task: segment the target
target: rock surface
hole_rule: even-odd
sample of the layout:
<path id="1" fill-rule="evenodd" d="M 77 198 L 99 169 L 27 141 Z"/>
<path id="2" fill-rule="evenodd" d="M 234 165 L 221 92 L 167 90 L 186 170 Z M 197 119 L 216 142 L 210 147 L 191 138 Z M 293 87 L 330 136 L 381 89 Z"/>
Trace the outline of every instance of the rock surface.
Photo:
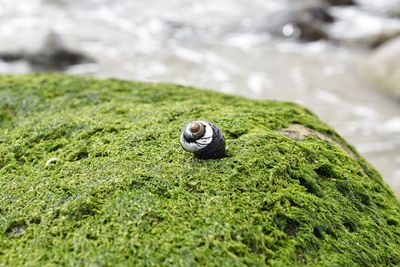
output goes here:
<path id="1" fill-rule="evenodd" d="M 45 72 L 56 71 L 60 72 L 65 71 L 71 66 L 82 64 L 94 63 L 94 60 L 84 54 L 69 49 L 65 47 L 61 38 L 58 34 L 50 33 L 46 38 L 40 50 L 33 53 L 28 53 L 23 51 L 15 52 L 8 52 L 0 53 L 0 60 L 8 63 L 18 61 L 22 61 L 28 63 L 33 72 Z"/>
<path id="2" fill-rule="evenodd" d="M 305 265 L 338 266 L 400 265 L 399 229 L 400 205 L 379 174 L 332 130 L 309 111 L 295 104 L 271 101 L 256 101 L 175 85 L 88 79 L 58 75 L 26 75 L 0 78 L 0 249 L 0 266 L 81 265 L 126 266 L 195 265 L 225 266 L 264 265 L 291 266 Z M 226 137 L 228 157 L 218 160 L 198 160 L 180 148 L 178 139 L 182 125 L 194 119 L 204 119 L 217 123 Z"/>
<path id="3" fill-rule="evenodd" d="M 349 6 L 357 4 L 352 0 L 326 0 L 327 3 L 334 6 Z"/>
<path id="4" fill-rule="evenodd" d="M 278 11 L 274 14 L 259 19 L 256 28 L 262 31 L 266 31 L 276 36 L 287 38 L 296 39 L 307 42 L 330 39 L 325 30 L 325 25 L 334 22 L 335 18 L 331 16 L 326 6 L 314 6 L 312 7 L 294 7 L 291 9 Z"/>
<path id="5" fill-rule="evenodd" d="M 280 9 L 274 12 L 258 18 L 255 24 L 255 28 L 259 31 L 266 31 L 271 34 L 279 37 L 295 39 L 307 42 L 326 40 L 334 44 L 340 44 L 353 46 L 355 45 L 366 48 L 371 48 L 376 47 L 400 35 L 400 20 L 397 18 L 385 13 L 380 13 L 367 8 L 369 6 L 353 6 L 351 1 L 333 1 L 329 5 L 322 3 L 317 3 L 305 5 L 294 5 L 289 8 Z"/>
<path id="6" fill-rule="evenodd" d="M 364 68 L 367 77 L 378 87 L 388 91 L 393 95 L 400 99 L 400 37 L 390 42 L 377 49 L 367 60 L 367 62 Z"/>

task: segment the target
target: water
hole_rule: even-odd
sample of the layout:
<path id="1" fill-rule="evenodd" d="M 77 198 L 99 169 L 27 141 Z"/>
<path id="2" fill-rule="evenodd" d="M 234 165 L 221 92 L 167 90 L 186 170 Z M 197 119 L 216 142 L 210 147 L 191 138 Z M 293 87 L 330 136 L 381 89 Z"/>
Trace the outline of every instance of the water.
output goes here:
<path id="1" fill-rule="evenodd" d="M 0 0 L 0 51 L 33 51 L 38 49 L 49 32 L 60 33 L 68 47 L 84 52 L 97 60 L 97 64 L 78 65 L 69 69 L 69 73 L 138 80 L 170 82 L 196 86 L 257 99 L 276 99 L 299 103 L 311 109 L 356 147 L 381 173 L 388 184 L 400 195 L 400 102 L 367 83 L 366 78 L 359 70 L 371 51 L 355 45 L 338 46 L 328 42 L 318 42 L 303 44 L 276 38 L 263 31 L 263 23 L 267 23 L 270 14 L 300 1 L 230 0 L 198 1 L 168 0 L 127 1 L 121 0 L 21 0 L 17 1 Z M 356 43 L 375 36 L 379 27 L 388 27 L 392 30 L 397 28 L 397 21 L 392 18 L 377 18 L 385 6 L 366 5 L 365 11 L 337 8 L 333 11 L 344 18 L 342 22 L 331 27 L 330 31 L 337 38 Z M 370 18 L 367 28 L 373 25 L 376 32 L 366 32 L 366 26 L 351 22 L 349 12 L 365 14 L 368 9 L 376 10 L 376 14 Z M 5 73 L 18 73 L 29 72 L 29 66 L 22 61 L 11 64 L 0 63 L 0 72 Z M 302 0 L 301 4 L 316 2 Z M 386 0 L 391 4 L 398 0 Z M 358 36 L 353 41 L 351 36 Z"/>

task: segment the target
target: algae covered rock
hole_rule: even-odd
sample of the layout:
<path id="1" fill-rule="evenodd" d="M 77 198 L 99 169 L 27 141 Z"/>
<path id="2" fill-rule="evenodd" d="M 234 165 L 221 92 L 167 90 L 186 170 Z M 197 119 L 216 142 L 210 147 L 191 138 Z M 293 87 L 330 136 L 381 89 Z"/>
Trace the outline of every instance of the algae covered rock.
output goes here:
<path id="1" fill-rule="evenodd" d="M 0 266 L 82 265 L 87 266 L 220 266 L 267 265 L 282 266 L 305 265 L 341 266 L 358 265 L 400 265 L 400 205 L 379 174 L 332 130 L 309 111 L 294 104 L 271 101 L 257 101 L 174 85 L 102 80 L 54 75 L 29 75 L 0 77 Z M 219 125 L 225 136 L 228 156 L 217 160 L 199 160 L 181 149 L 179 142 L 180 128 L 191 120 L 209 120 Z"/>

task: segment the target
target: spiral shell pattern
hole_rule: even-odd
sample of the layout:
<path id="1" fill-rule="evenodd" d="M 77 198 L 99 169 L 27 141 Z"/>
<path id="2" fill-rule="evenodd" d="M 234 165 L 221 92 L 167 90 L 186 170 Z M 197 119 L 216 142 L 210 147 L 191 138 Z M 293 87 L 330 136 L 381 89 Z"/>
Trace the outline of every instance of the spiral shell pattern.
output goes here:
<path id="1" fill-rule="evenodd" d="M 225 156 L 225 142 L 223 134 L 217 126 L 209 122 L 205 121 L 193 121 L 185 126 L 182 131 L 180 138 L 180 142 L 183 149 L 189 152 L 193 152 L 196 157 L 206 159 L 212 159 L 221 158 Z"/>

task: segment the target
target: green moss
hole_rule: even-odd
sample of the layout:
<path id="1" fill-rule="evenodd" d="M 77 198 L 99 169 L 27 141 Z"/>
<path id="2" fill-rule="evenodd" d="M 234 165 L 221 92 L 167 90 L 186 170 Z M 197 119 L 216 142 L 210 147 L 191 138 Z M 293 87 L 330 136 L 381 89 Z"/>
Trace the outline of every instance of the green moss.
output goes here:
<path id="1" fill-rule="evenodd" d="M 89 266 L 143 265 L 200 266 L 232 266 L 269 264 L 279 266 L 302 265 L 344 266 L 400 265 L 400 205 L 379 174 L 333 131 L 307 110 L 294 104 L 270 101 L 257 101 L 174 85 L 127 82 L 114 80 L 98 80 L 58 75 L 28 75 L 0 77 L 0 266 L 84 265 Z M 199 160 L 182 150 L 178 142 L 181 126 L 195 119 L 204 119 L 217 123 L 225 134 L 229 156 L 219 160 Z M 293 125 L 300 125 L 310 133 L 299 139 L 283 133 Z"/>

